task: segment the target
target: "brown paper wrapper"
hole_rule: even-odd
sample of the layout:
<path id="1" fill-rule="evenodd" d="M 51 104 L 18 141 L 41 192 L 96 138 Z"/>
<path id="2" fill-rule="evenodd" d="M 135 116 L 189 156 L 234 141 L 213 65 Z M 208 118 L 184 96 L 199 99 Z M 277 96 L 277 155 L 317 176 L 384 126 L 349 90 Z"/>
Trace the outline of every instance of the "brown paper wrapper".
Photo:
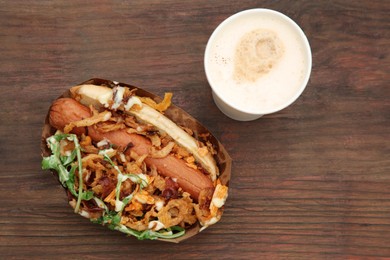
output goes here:
<path id="1" fill-rule="evenodd" d="M 180 108 L 173 104 L 163 113 L 169 118 L 178 125 L 189 128 L 194 131 L 194 136 L 197 140 L 199 135 L 209 134 L 207 139 L 213 146 L 217 153 L 215 157 L 220 173 L 219 178 L 222 184 L 228 186 L 231 174 L 231 167 L 232 161 L 229 155 L 221 143 L 197 120 Z M 161 102 L 163 99 L 155 95 L 140 88 L 124 83 L 118 83 L 116 84 L 112 81 L 98 78 L 94 78 L 77 85 L 90 84 L 106 86 L 111 88 L 118 85 L 127 87 L 131 89 L 137 88 L 136 95 L 143 97 L 148 97 L 157 102 Z M 53 135 L 57 130 L 50 126 L 48 118 L 49 118 L 49 112 L 48 110 L 42 132 L 41 145 L 41 150 L 42 156 L 49 156 L 51 153 L 46 144 L 46 138 Z M 164 241 L 178 243 L 187 239 L 199 233 L 201 227 L 198 221 L 196 224 L 187 230 L 184 236 L 174 239 L 158 239 Z M 68 90 L 57 98 L 67 97 L 71 97 L 70 91 Z M 54 172 L 54 176 L 58 179 L 58 174 Z"/>

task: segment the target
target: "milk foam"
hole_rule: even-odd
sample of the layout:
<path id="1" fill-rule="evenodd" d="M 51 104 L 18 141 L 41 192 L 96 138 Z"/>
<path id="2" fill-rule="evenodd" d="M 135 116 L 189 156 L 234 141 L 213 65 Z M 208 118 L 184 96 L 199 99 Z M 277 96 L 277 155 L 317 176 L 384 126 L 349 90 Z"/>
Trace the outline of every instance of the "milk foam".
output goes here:
<path id="1" fill-rule="evenodd" d="M 234 58 L 234 78 L 239 84 L 243 81 L 249 81 L 254 83 L 261 77 L 271 71 L 276 64 L 277 64 L 284 53 L 284 48 L 283 44 L 275 32 L 269 30 L 257 29 L 258 30 L 251 31 L 245 34 L 239 41 L 236 47 Z"/>
<path id="2" fill-rule="evenodd" d="M 225 28 L 216 33 L 214 38 L 210 43 L 209 57 L 206 61 L 208 68 L 208 80 L 219 97 L 232 106 L 247 112 L 254 113 L 266 113 L 283 107 L 300 92 L 305 77 L 304 73 L 308 62 L 305 54 L 304 43 L 297 35 L 296 29 L 282 19 L 273 15 L 267 14 L 261 15 L 254 14 L 240 17 L 225 25 Z M 272 63 L 269 70 L 249 80 L 241 80 L 237 78 L 237 68 L 234 67 L 238 59 L 236 53 L 237 48 L 244 36 L 254 31 L 268 31 L 273 32 L 282 45 L 283 53 L 278 58 L 277 62 Z M 248 70 L 247 64 L 240 68 L 243 71 Z"/>

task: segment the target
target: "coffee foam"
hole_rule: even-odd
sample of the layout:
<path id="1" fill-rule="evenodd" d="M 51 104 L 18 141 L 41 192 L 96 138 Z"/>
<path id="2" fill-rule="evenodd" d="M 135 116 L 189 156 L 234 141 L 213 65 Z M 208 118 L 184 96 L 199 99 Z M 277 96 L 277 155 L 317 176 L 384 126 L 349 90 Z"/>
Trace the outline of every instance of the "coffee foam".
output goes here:
<path id="1" fill-rule="evenodd" d="M 214 38 L 210 43 L 209 58 L 205 61 L 208 68 L 208 78 L 214 90 L 224 101 L 232 106 L 251 113 L 267 113 L 285 105 L 298 93 L 305 76 L 304 72 L 308 62 L 304 50 L 304 43 L 296 34 L 295 29 L 281 18 L 267 14 L 262 15 L 252 14 L 235 19 L 226 24 L 224 29 L 216 33 Z"/>
<path id="2" fill-rule="evenodd" d="M 283 55 L 284 51 L 284 47 L 283 44 L 275 32 L 268 30 L 260 29 L 256 29 L 245 34 L 239 41 L 236 48 L 234 58 L 234 78 L 238 83 L 247 81 L 255 83 L 260 77 L 268 73 L 279 61 Z"/>

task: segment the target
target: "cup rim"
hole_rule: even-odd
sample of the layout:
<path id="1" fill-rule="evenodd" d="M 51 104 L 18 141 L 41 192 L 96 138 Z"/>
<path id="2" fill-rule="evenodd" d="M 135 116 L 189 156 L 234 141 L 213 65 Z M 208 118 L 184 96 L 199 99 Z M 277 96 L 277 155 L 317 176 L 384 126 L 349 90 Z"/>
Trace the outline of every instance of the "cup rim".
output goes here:
<path id="1" fill-rule="evenodd" d="M 296 101 L 303 92 L 307 85 L 310 78 L 312 67 L 312 54 L 310 44 L 305 34 L 300 26 L 296 22 L 286 15 L 278 11 L 270 9 L 264 8 L 254 8 L 237 12 L 224 20 L 216 27 L 207 42 L 204 54 L 204 68 L 207 80 L 214 93 L 225 103 L 234 109 L 242 113 L 253 115 L 264 115 L 274 113 L 284 109 L 289 106 Z M 228 24 L 242 16 L 255 13 L 263 14 L 266 13 L 278 16 L 285 21 L 295 29 L 295 31 L 299 36 L 300 40 L 302 40 L 305 54 L 307 59 L 307 65 L 304 70 L 305 75 L 303 80 L 298 91 L 285 103 L 274 108 L 269 110 L 260 110 L 256 111 L 244 109 L 231 104 L 228 102 L 221 96 L 213 85 L 210 79 L 211 78 L 210 73 L 208 67 L 208 62 L 211 45 L 214 40 L 217 36 Z"/>

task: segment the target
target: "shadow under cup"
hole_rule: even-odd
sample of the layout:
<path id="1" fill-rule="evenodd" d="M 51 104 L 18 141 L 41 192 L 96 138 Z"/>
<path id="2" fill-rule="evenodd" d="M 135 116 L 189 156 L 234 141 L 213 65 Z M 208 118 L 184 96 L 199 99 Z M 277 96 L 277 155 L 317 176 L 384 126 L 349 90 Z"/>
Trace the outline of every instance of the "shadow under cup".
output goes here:
<path id="1" fill-rule="evenodd" d="M 212 90 L 213 99 L 218 108 L 227 116 L 235 120 L 244 121 L 249 121 L 257 119 L 266 114 L 274 113 L 283 109 L 290 105 L 302 94 L 309 80 L 312 66 L 312 57 L 309 43 L 302 29 L 291 19 L 282 13 L 268 9 L 250 9 L 234 14 L 222 22 L 213 32 L 207 44 L 204 59 L 205 73 Z M 238 80 L 234 77 L 237 65 L 241 71 L 249 71 L 254 68 L 237 62 L 242 54 L 245 60 L 249 50 L 253 49 L 253 53 L 259 53 L 255 46 L 257 42 L 246 40 L 246 44 L 244 54 L 238 52 L 238 46 L 242 45 L 246 35 L 257 32 L 256 41 L 268 40 L 273 37 L 282 43 L 283 53 L 276 66 L 272 67 L 266 75 L 250 82 L 245 82 L 244 89 L 237 85 Z M 263 56 L 255 56 L 255 63 L 264 62 Z M 264 50 L 274 50 L 268 48 Z M 265 82 L 264 87 L 261 82 Z M 300 65 L 299 69 L 296 64 Z"/>

